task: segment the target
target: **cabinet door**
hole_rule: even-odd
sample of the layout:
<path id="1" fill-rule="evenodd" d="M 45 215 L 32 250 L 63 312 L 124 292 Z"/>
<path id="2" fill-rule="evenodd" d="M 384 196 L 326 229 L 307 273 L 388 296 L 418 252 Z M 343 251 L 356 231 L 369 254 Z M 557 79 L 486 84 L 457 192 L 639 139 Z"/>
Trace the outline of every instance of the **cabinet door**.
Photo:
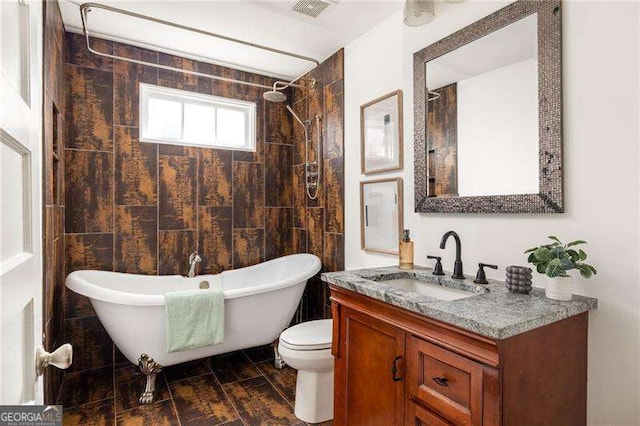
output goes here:
<path id="1" fill-rule="evenodd" d="M 407 402 L 407 409 L 405 415 L 405 426 L 453 426 L 453 424 L 435 414 L 412 402 Z"/>
<path id="2" fill-rule="evenodd" d="M 482 425 L 483 379 L 483 372 L 482 365 L 452 352 L 413 336 L 409 336 L 407 350 L 408 363 L 407 370 L 407 387 L 408 397 L 422 404 L 442 417 L 459 425 Z"/>
<path id="3" fill-rule="evenodd" d="M 343 308 L 340 313 L 340 333 L 341 349 L 336 362 L 336 399 L 335 404 L 336 424 L 376 426 L 401 425 L 404 420 L 404 366 L 405 332 L 384 322 L 358 312 Z"/>

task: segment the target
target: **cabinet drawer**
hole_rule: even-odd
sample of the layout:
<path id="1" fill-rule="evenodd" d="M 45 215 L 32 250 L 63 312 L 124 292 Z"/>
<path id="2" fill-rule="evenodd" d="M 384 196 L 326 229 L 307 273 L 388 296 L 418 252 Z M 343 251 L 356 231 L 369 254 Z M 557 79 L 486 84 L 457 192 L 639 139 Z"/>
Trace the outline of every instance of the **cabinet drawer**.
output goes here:
<path id="1" fill-rule="evenodd" d="M 407 353 L 407 391 L 410 397 L 420 402 L 425 406 L 444 418 L 457 424 L 478 425 L 482 423 L 482 365 L 459 355 L 425 341 L 414 336 L 410 336 L 408 340 Z"/>

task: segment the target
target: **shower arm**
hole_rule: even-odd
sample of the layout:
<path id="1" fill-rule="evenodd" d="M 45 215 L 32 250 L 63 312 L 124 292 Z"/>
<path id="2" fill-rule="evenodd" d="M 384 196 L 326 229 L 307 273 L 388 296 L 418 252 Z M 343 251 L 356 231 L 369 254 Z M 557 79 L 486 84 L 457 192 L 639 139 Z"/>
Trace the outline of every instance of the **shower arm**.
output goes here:
<path id="1" fill-rule="evenodd" d="M 313 58 L 282 50 L 245 41 L 172 22 L 120 9 L 114 7 L 96 3 L 84 3 L 80 6 L 80 12 L 82 23 L 82 28 L 86 41 L 87 49 L 93 54 L 104 57 L 123 61 L 140 65 L 152 67 L 211 79 L 261 88 L 281 90 L 291 87 L 307 89 L 305 85 L 297 84 L 306 74 L 319 66 L 320 62 Z M 277 80 L 272 86 L 198 72 L 129 58 L 97 51 L 91 47 L 90 40 L 90 34 L 88 28 L 88 14 L 93 8 L 101 9 L 165 25 L 171 26 L 176 28 L 201 34 L 259 49 L 279 54 L 314 63 L 314 67 L 302 74 L 289 81 L 283 81 Z"/>

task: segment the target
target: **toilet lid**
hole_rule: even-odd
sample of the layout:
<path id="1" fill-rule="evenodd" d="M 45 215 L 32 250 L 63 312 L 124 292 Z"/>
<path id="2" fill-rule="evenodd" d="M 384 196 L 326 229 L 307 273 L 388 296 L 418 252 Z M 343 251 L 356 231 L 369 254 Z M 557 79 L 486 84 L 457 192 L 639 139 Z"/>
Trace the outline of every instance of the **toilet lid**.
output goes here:
<path id="1" fill-rule="evenodd" d="M 316 350 L 327 349 L 331 347 L 332 337 L 332 319 L 325 320 L 317 320 L 301 323 L 287 329 L 280 334 L 280 343 L 284 346 L 294 350 Z"/>

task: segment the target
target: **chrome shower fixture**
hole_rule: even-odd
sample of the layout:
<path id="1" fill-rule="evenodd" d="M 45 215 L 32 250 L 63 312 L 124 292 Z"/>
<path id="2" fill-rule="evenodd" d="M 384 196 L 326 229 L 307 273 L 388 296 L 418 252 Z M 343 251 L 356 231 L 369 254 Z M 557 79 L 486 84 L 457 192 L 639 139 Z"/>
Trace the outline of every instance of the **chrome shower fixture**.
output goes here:
<path id="1" fill-rule="evenodd" d="M 307 196 L 312 200 L 314 200 L 318 197 L 319 186 L 321 178 L 321 169 L 318 160 L 311 162 L 309 160 L 309 142 L 307 126 L 311 124 L 310 120 L 302 121 L 289 105 L 286 105 L 287 110 L 291 113 L 295 120 L 301 124 L 304 130 L 305 140 L 305 188 Z M 316 157 L 319 158 L 322 144 L 322 130 L 321 121 L 322 117 L 316 114 L 315 119 L 316 123 L 317 139 L 318 143 Z"/>
<path id="2" fill-rule="evenodd" d="M 281 91 L 287 87 L 279 87 L 279 82 L 275 82 L 272 89 L 263 93 L 263 97 L 266 101 L 277 103 L 281 103 L 287 100 L 287 96 Z M 316 78 L 309 78 L 311 79 L 304 78 L 299 81 L 306 83 L 302 86 L 298 85 L 297 87 L 301 87 L 307 89 L 311 89 L 315 87 L 316 83 Z"/>
<path id="3" fill-rule="evenodd" d="M 272 90 L 264 92 L 263 94 L 263 98 L 268 101 L 270 102 L 279 103 L 286 101 L 287 97 L 286 95 L 277 89 L 275 83 L 274 86 Z"/>

